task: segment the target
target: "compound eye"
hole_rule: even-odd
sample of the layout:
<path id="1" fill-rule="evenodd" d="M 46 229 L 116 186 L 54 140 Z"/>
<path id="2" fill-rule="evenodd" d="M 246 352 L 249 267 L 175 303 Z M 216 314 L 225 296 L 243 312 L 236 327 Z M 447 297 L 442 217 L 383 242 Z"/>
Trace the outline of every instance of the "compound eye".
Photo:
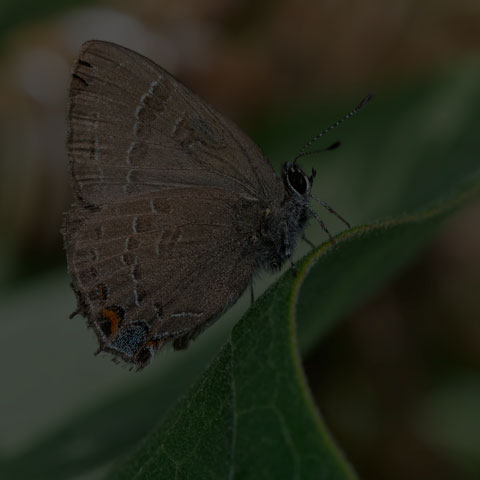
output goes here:
<path id="1" fill-rule="evenodd" d="M 291 185 L 299 194 L 303 195 L 306 193 L 308 185 L 306 177 L 304 173 L 296 169 L 292 168 L 288 170 L 288 179 Z"/>

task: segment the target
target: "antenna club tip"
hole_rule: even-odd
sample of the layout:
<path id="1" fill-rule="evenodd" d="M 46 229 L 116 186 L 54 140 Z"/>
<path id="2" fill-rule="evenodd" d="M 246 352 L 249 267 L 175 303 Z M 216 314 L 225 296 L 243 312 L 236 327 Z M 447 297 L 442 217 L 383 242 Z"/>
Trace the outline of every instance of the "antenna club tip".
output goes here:
<path id="1" fill-rule="evenodd" d="M 362 108 L 368 103 L 372 100 L 375 95 L 375 92 L 372 91 L 366 95 L 355 109 L 355 111 L 357 111 Z"/>

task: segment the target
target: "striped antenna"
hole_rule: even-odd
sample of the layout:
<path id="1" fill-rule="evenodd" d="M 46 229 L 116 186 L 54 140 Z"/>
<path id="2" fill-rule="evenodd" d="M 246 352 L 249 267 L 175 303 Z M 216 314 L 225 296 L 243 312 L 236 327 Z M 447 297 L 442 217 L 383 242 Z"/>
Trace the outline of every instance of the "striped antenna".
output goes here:
<path id="1" fill-rule="evenodd" d="M 305 150 L 327 133 L 341 124 L 353 116 L 367 104 L 375 96 L 374 92 L 371 92 L 362 99 L 362 100 L 355 108 L 342 118 L 331 125 L 320 133 L 314 137 L 303 146 L 298 152 L 294 160 L 294 164 L 301 156 L 311 154 Z"/>

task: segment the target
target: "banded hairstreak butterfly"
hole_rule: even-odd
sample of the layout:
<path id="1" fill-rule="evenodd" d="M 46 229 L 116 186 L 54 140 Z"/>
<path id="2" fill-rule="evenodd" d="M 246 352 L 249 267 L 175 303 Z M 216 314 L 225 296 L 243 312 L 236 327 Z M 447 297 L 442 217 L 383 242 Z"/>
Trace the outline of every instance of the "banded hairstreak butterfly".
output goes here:
<path id="1" fill-rule="evenodd" d="M 175 349 L 183 349 L 237 299 L 248 286 L 257 270 L 277 271 L 291 255 L 310 218 L 315 217 L 328 234 L 326 227 L 310 205 L 315 172 L 307 176 L 296 162 L 314 141 L 362 107 L 371 97 L 366 97 L 358 107 L 305 145 L 293 162 L 286 163 L 279 178 L 261 151 L 239 128 L 152 61 L 124 47 L 101 41 L 89 41 L 83 45 L 73 69 L 69 93 L 68 149 L 75 196 L 74 203 L 66 215 L 64 233 L 68 265 L 77 302 L 76 314 L 84 315 L 99 340 L 99 350 L 140 368 L 148 364 L 155 351 L 171 341 Z M 321 202 L 330 212 L 335 213 L 327 204 Z"/>

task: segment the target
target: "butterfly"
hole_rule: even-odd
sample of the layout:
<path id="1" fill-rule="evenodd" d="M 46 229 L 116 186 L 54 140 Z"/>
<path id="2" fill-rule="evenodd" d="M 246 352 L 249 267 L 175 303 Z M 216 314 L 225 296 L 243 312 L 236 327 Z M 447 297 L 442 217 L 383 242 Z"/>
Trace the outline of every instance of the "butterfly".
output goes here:
<path id="1" fill-rule="evenodd" d="M 235 125 L 154 62 L 124 47 L 111 43 L 92 40 L 84 44 L 73 67 L 69 95 L 67 143 L 75 200 L 65 217 L 64 238 L 68 267 L 77 301 L 76 314 L 84 315 L 98 338 L 99 349 L 141 369 L 149 363 L 156 351 L 171 342 L 175 349 L 182 349 L 231 306 L 251 283 L 257 270 L 278 271 L 290 257 L 310 218 L 316 217 L 327 232 L 326 227 L 310 206 L 311 192 L 315 174 L 307 175 L 296 162 L 297 158 L 310 152 L 301 152 L 293 162 L 286 162 L 280 177 L 254 142 Z M 369 100 L 365 100 L 347 118 Z"/>

